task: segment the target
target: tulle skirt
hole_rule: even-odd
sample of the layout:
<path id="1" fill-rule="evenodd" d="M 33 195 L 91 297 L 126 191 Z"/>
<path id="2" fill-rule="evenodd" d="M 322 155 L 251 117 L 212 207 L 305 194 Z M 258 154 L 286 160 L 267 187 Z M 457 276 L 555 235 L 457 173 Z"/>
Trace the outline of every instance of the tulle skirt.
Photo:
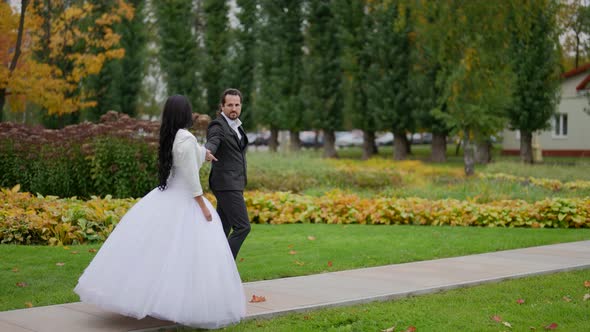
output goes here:
<path id="1" fill-rule="evenodd" d="M 140 319 L 148 315 L 160 319 L 173 321 L 188 326 L 211 329 L 236 323 L 245 316 L 246 302 L 242 284 L 218 215 L 210 202 L 205 200 L 213 216 L 213 221 L 208 222 L 189 191 L 173 181 L 169 181 L 169 187 L 164 191 L 154 189 L 129 210 L 105 242 L 83 274 L 74 290 L 80 297 L 81 301 L 94 304 L 104 309 Z"/>

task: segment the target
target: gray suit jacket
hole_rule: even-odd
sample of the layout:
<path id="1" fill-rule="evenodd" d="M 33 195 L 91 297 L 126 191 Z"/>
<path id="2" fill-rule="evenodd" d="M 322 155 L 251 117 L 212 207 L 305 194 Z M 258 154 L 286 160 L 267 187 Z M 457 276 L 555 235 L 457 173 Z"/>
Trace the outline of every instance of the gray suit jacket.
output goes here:
<path id="1" fill-rule="evenodd" d="M 213 161 L 209 178 L 209 182 L 210 188 L 214 191 L 228 191 L 232 190 L 243 191 L 246 185 L 247 181 L 246 150 L 248 139 L 242 127 L 238 127 L 246 143 L 242 146 L 235 131 L 229 125 L 223 116 L 220 115 L 209 124 L 207 132 L 207 142 L 205 145 L 219 161 Z"/>

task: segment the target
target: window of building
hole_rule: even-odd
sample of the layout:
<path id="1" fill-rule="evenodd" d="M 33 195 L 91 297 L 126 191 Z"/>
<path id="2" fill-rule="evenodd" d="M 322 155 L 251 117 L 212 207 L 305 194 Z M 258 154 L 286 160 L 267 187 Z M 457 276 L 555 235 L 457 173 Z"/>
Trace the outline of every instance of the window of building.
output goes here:
<path id="1" fill-rule="evenodd" d="M 553 137 L 567 137 L 568 133 L 568 115 L 566 114 L 556 114 L 553 119 Z"/>

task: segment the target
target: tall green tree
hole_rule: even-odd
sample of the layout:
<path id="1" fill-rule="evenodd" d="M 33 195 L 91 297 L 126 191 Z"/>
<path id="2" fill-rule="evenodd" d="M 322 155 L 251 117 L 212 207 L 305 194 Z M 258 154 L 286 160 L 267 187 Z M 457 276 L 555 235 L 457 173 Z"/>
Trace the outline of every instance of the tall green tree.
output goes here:
<path id="1" fill-rule="evenodd" d="M 349 124 L 353 127 L 363 130 L 363 148 L 362 159 L 367 159 L 378 152 L 375 142 L 375 133 L 378 128 L 375 114 L 367 109 L 367 73 L 372 53 L 370 45 L 366 42 L 369 30 L 368 25 L 370 18 L 366 11 L 365 0 L 336 0 L 334 5 L 336 19 L 339 23 L 338 28 L 339 41 L 342 46 L 341 65 L 343 74 L 342 83 L 344 102 L 343 110 L 345 126 Z"/>
<path id="2" fill-rule="evenodd" d="M 257 0 L 237 0 L 237 5 L 239 9 L 237 16 L 240 25 L 231 33 L 230 51 L 229 58 L 231 71 L 227 72 L 225 81 L 227 81 L 229 86 L 239 89 L 242 93 L 243 101 L 243 109 L 240 117 L 245 127 L 250 130 L 255 129 L 256 125 L 252 110 L 252 96 L 254 88 L 254 74 L 256 63 L 256 35 L 258 27 Z"/>
<path id="3" fill-rule="evenodd" d="M 435 115 L 435 110 L 446 114 L 448 109 L 444 101 L 440 102 L 442 84 L 437 84 L 437 77 L 441 73 L 442 65 L 436 51 L 438 40 L 433 39 L 434 29 L 440 29 L 437 25 L 441 13 L 436 2 L 419 1 L 414 3 L 412 7 L 412 20 L 416 28 L 414 51 L 414 69 L 411 75 L 411 87 L 417 95 L 414 101 L 414 111 L 417 127 L 424 131 L 432 133 L 431 152 L 431 162 L 446 162 L 447 137 L 452 130 L 443 119 Z"/>
<path id="4" fill-rule="evenodd" d="M 277 1 L 271 0 L 261 1 L 260 28 L 258 36 L 257 56 L 259 60 L 256 78 L 257 84 L 257 92 L 255 98 L 257 122 L 266 126 L 272 131 L 269 145 L 271 151 L 276 151 L 278 146 L 278 129 L 289 129 L 293 149 L 299 149 L 299 131 L 304 128 L 303 103 L 301 97 L 302 75 L 302 53 L 303 39 L 301 29 L 302 20 L 301 11 L 301 6 L 299 2 L 284 0 Z"/>
<path id="5" fill-rule="evenodd" d="M 203 11 L 205 19 L 204 38 L 205 64 L 202 71 L 203 81 L 207 95 L 207 113 L 213 115 L 218 110 L 219 102 L 219 97 L 225 88 L 229 88 L 224 80 L 225 75 L 224 72 L 228 67 L 227 50 L 229 47 L 228 10 L 228 6 L 225 0 L 204 0 L 203 5 Z"/>
<path id="6" fill-rule="evenodd" d="M 531 0 L 527 1 L 513 1 L 507 24 L 510 28 L 510 36 L 509 51 L 512 68 L 516 76 L 512 102 L 507 110 L 511 128 L 520 130 L 520 152 L 521 160 L 526 163 L 533 163 L 532 152 L 532 136 L 535 131 L 546 129 L 550 126 L 550 120 L 554 114 L 560 85 L 559 43 L 556 16 L 558 5 L 556 0 Z"/>
<path id="7" fill-rule="evenodd" d="M 506 46 L 507 38 L 505 27 L 506 18 L 511 7 L 506 3 L 467 1 L 440 0 L 426 8 L 439 11 L 432 22 L 421 22 L 421 24 L 431 24 L 436 26 L 429 29 L 432 41 L 430 42 L 441 66 L 437 73 L 436 81 L 441 93 L 433 114 L 446 122 L 449 127 L 454 128 L 455 132 L 463 137 L 465 175 L 472 175 L 475 171 L 475 143 L 502 129 L 506 122 L 505 111 L 510 102 L 513 76 L 508 65 Z"/>
<path id="8" fill-rule="evenodd" d="M 335 1 L 327 0 L 309 0 L 307 19 L 306 40 L 305 45 L 308 53 L 304 59 L 305 76 L 304 85 L 304 99 L 306 103 L 306 110 L 312 127 L 324 131 L 324 157 L 333 158 L 338 156 L 335 147 L 335 131 L 343 128 L 343 106 L 341 64 L 341 46 L 338 39 L 338 23 L 334 14 Z"/>
<path id="9" fill-rule="evenodd" d="M 153 5 L 158 26 L 160 45 L 158 52 L 160 65 L 166 82 L 168 95 L 181 94 L 186 95 L 190 100 L 195 111 L 202 113 L 208 110 L 204 106 L 201 82 L 198 75 L 202 67 L 197 41 L 197 32 L 194 28 L 195 12 L 191 1 L 179 0 L 170 0 L 168 1 L 154 1 Z"/>
<path id="10" fill-rule="evenodd" d="M 137 104 L 145 71 L 147 34 L 145 27 L 145 0 L 131 0 L 127 1 L 134 7 L 134 17 L 130 20 L 124 19 L 113 27 L 116 32 L 121 35 L 120 44 L 125 50 L 125 58 L 107 61 L 99 74 L 89 78 L 86 87 L 94 91 L 97 103 L 90 111 L 91 118 L 96 119 L 109 110 L 113 110 L 133 116 L 137 114 Z"/>
<path id="11" fill-rule="evenodd" d="M 410 17 L 410 9 L 404 1 L 384 1 L 372 4 L 370 8 L 370 14 L 372 19 L 368 41 L 369 47 L 372 51 L 371 58 L 371 64 L 368 71 L 368 112 L 377 116 L 377 121 L 383 129 L 390 129 L 394 134 L 394 159 L 402 160 L 407 158 L 408 144 L 406 133 L 415 131 L 415 121 L 413 113 L 414 92 L 410 84 L 410 77 L 412 65 L 412 46 L 410 42 L 410 35 L 412 28 Z"/>

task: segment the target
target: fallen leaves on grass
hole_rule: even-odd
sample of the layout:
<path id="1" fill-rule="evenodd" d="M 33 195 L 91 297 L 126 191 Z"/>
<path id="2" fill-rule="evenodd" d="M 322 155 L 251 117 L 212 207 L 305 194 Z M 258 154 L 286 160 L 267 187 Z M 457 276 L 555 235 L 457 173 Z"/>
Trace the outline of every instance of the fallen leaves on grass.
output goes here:
<path id="1" fill-rule="evenodd" d="M 301 266 L 305 265 L 305 263 L 298 260 L 295 260 L 294 263 L 299 266 Z"/>
<path id="2" fill-rule="evenodd" d="M 23 288 L 28 286 L 29 285 L 25 282 L 18 282 L 17 281 L 16 286 L 19 287 Z"/>
<path id="3" fill-rule="evenodd" d="M 80 252 L 76 251 L 72 251 L 71 254 L 77 254 Z"/>
<path id="4" fill-rule="evenodd" d="M 518 304 L 524 304 L 525 302 L 525 300 L 523 299 L 517 299 L 516 302 Z"/>
<path id="5" fill-rule="evenodd" d="M 316 237 L 314 236 L 308 236 L 307 239 L 311 241 L 317 240 L 316 239 Z"/>
<path id="6" fill-rule="evenodd" d="M 590 299 L 590 294 L 585 294 L 583 298 L 584 301 L 586 301 Z"/>
<path id="7" fill-rule="evenodd" d="M 407 332 L 414 332 L 416 331 L 416 327 L 414 326 L 410 326 L 404 331 Z"/>
<path id="8" fill-rule="evenodd" d="M 60 266 L 60 267 L 65 265 L 66 264 L 62 262 L 58 262 L 57 264 L 56 262 L 56 266 Z"/>
<path id="9" fill-rule="evenodd" d="M 332 261 L 328 261 L 327 264 L 328 267 L 332 267 L 333 265 Z"/>
<path id="10" fill-rule="evenodd" d="M 253 303 L 265 302 L 266 300 L 267 299 L 263 296 L 257 296 L 253 294 L 251 300 L 248 302 Z"/>
<path id="11" fill-rule="evenodd" d="M 491 317 L 491 319 L 497 322 L 501 323 L 503 321 L 501 317 L 497 315 L 495 315 Z"/>
<path id="12" fill-rule="evenodd" d="M 383 332 L 394 332 L 396 327 L 394 326 L 391 327 L 380 331 Z"/>
<path id="13" fill-rule="evenodd" d="M 552 323 L 544 327 L 546 331 L 547 330 L 555 330 L 558 326 L 558 324 L 554 323 Z"/>
<path id="14" fill-rule="evenodd" d="M 243 262 L 244 260 L 244 258 L 240 258 L 239 262 Z"/>
<path id="15" fill-rule="evenodd" d="M 584 285 L 586 288 L 590 288 L 590 280 L 586 280 L 585 282 L 584 280 Z"/>
<path id="16" fill-rule="evenodd" d="M 19 269 L 16 267 L 11 270 L 11 271 L 15 273 L 19 272 Z"/>
<path id="17" fill-rule="evenodd" d="M 566 302 L 570 302 L 572 301 L 571 297 L 566 295 L 567 296 L 563 296 L 562 299 Z"/>
<path id="18" fill-rule="evenodd" d="M 512 328 L 512 326 L 509 322 L 505 321 L 501 323 L 503 324 L 503 325 L 508 327 L 511 328 Z"/>
<path id="19" fill-rule="evenodd" d="M 25 302 L 25 307 L 28 308 L 32 308 L 33 306 L 32 302 Z"/>
<path id="20" fill-rule="evenodd" d="M 98 251 L 95 249 L 89 249 L 88 252 L 92 253 L 96 253 Z"/>
<path id="21" fill-rule="evenodd" d="M 298 253 L 296 252 L 298 251 L 293 250 L 289 251 L 289 253 L 290 255 L 294 255 Z"/>

